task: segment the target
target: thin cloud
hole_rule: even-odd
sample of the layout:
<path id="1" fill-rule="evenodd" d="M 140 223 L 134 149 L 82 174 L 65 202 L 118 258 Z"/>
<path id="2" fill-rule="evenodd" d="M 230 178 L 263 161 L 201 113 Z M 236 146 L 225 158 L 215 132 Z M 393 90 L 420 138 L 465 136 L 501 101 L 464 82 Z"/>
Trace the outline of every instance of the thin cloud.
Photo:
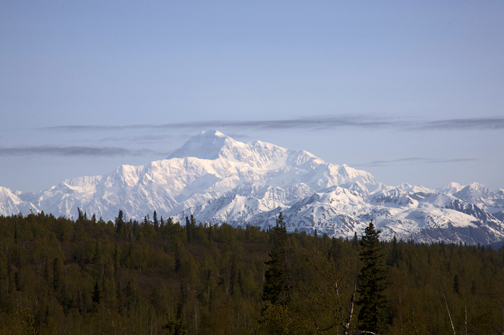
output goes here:
<path id="1" fill-rule="evenodd" d="M 504 118 L 473 118 L 471 119 L 458 119 L 442 120 L 426 122 L 418 124 L 413 126 L 413 128 L 431 130 L 493 130 L 504 129 Z"/>
<path id="2" fill-rule="evenodd" d="M 323 129 L 353 127 L 364 128 L 380 128 L 393 127 L 395 123 L 385 119 L 358 117 L 319 117 L 317 118 L 304 118 L 296 119 L 274 120 L 244 121 L 207 121 L 178 123 L 155 125 L 142 124 L 138 125 L 114 126 L 88 126 L 74 125 L 64 126 L 46 127 L 41 129 L 53 130 L 72 131 L 99 131 L 122 130 L 142 130 L 147 129 L 151 130 L 174 129 L 195 129 L 199 130 L 204 129 L 237 128 L 254 129 L 311 129 L 316 130 Z"/>
<path id="3" fill-rule="evenodd" d="M 364 116 L 320 117 L 276 120 L 240 121 L 207 121 L 161 124 L 146 124 L 119 126 L 89 126 L 75 125 L 48 127 L 42 128 L 47 130 L 78 131 L 145 130 L 170 130 L 174 129 L 185 130 L 220 129 L 226 128 L 245 129 L 282 129 L 286 130 L 291 129 L 320 130 L 328 129 L 347 128 L 376 129 L 381 130 L 385 129 L 408 130 L 497 130 L 504 129 L 504 118 L 484 118 L 452 119 L 428 121 L 406 121 L 395 118 L 385 118 Z"/>
<path id="4" fill-rule="evenodd" d="M 173 136 L 169 135 L 162 134 L 160 135 L 153 135 L 133 136 L 129 136 L 111 137 L 107 137 L 100 139 L 100 141 L 105 142 L 124 142 L 147 143 L 158 142 L 162 140 L 166 140 L 173 139 Z"/>
<path id="5" fill-rule="evenodd" d="M 133 150 L 115 147 L 97 147 L 75 146 L 64 147 L 52 146 L 29 146 L 27 147 L 0 148 L 0 156 L 25 156 L 29 155 L 64 156 L 68 157 L 77 156 L 99 157 L 122 156 L 138 156 L 154 154 L 159 155 L 168 155 L 164 151 L 163 153 L 155 151 L 149 149 Z"/>
<path id="6" fill-rule="evenodd" d="M 477 159 L 469 158 L 434 158 L 410 157 L 408 158 L 397 159 L 391 160 L 377 160 L 366 163 L 358 164 L 353 164 L 353 166 L 374 167 L 388 166 L 397 165 L 425 164 L 453 163 L 457 163 L 470 162 L 477 161 Z"/>

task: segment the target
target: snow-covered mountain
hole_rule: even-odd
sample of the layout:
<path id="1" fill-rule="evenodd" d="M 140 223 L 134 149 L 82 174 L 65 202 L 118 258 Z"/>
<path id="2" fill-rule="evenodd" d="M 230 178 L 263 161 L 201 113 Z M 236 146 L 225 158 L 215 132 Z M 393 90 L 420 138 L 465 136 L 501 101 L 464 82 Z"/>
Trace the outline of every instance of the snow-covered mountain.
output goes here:
<path id="1" fill-rule="evenodd" d="M 234 226 L 250 224 L 266 228 L 274 225 L 279 212 L 284 212 L 288 229 L 335 236 L 352 237 L 356 231 L 360 235 L 371 218 L 383 232 L 383 238 L 413 239 L 418 242 L 464 242 L 470 244 L 487 244 L 504 240 L 504 190 L 493 192 L 483 185 L 474 183 L 464 187 L 456 183 L 452 183 L 438 190 L 404 184 L 394 187 L 377 182 L 370 173 L 346 166 L 328 163 L 305 151 L 294 151 L 260 141 L 250 144 L 239 142 L 217 131 L 205 131 L 187 141 L 182 147 L 163 160 L 155 161 L 143 166 L 123 165 L 108 175 L 68 179 L 50 189 L 35 193 L 14 192 L 0 186 L 0 215 L 45 211 L 56 216 L 77 216 L 77 207 L 106 220 L 113 219 L 121 208 L 128 218 L 139 219 L 156 211 L 166 219 L 169 215 L 182 222 L 187 215 L 194 215 L 197 221 L 218 224 L 225 222 Z"/>

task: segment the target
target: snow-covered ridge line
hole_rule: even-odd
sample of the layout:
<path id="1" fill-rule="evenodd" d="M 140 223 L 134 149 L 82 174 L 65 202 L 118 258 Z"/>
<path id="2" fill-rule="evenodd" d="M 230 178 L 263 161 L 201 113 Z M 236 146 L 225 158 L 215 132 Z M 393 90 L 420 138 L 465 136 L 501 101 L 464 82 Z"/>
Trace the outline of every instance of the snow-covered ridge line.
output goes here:
<path id="1" fill-rule="evenodd" d="M 359 235 L 372 218 L 386 238 L 414 239 L 420 242 L 434 242 L 439 241 L 489 244 L 504 239 L 504 190 L 491 191 L 483 185 L 475 183 L 465 186 L 453 183 L 436 190 L 404 183 L 394 187 L 377 182 L 370 173 L 347 166 L 328 163 L 305 151 L 295 151 L 259 141 L 249 144 L 237 141 L 217 131 L 211 130 L 203 132 L 192 138 L 167 158 L 141 166 L 124 165 L 105 175 L 69 179 L 47 190 L 39 192 L 14 192 L 0 186 L 0 216 L 41 211 L 67 217 L 77 216 L 77 208 L 107 220 L 116 217 L 120 208 L 129 218 L 140 219 L 154 211 L 166 218 L 170 216 L 183 222 L 186 215 L 194 215 L 198 221 L 219 224 L 226 222 L 233 225 L 253 224 L 265 228 L 275 225 L 275 219 L 281 210 L 284 214 L 288 229 L 336 236 L 351 237 L 356 231 Z"/>

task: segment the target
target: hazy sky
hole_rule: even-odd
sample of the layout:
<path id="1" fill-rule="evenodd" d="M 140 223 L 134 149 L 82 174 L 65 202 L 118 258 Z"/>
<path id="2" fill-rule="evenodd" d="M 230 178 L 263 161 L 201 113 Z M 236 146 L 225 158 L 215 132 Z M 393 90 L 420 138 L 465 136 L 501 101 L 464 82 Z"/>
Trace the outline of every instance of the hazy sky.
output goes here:
<path id="1" fill-rule="evenodd" d="M 347 165 L 370 172 L 380 181 L 390 185 L 406 182 L 435 189 L 453 181 L 463 184 L 480 182 L 493 189 L 504 187 L 504 1 L 496 1 L 180 1 L 17 1 L 3 0 L 0 5 L 0 185 L 14 190 L 35 191 L 48 188 L 67 178 L 108 173 L 121 164 L 139 165 L 165 157 L 202 130 L 215 129 L 243 142 L 259 140 L 289 148 L 306 150 L 329 162 Z"/>

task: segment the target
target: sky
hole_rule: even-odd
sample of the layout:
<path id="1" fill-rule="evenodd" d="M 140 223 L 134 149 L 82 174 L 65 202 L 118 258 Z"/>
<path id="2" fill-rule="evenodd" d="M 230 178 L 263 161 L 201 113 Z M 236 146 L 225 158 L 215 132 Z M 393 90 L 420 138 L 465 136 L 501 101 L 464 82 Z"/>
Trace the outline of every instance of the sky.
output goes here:
<path id="1" fill-rule="evenodd" d="M 139 165 L 164 158 L 203 130 L 215 129 L 242 142 L 265 141 L 290 149 L 309 151 L 327 162 L 342 164 L 370 172 L 378 181 L 394 186 L 404 182 L 436 189 L 454 181 L 466 185 L 475 181 L 495 190 L 504 186 L 504 1 L 295 1 L 19 1 L 3 0 L 0 4 L 0 186 L 21 191 L 40 191 L 71 177 L 108 174 L 122 164 Z"/>

